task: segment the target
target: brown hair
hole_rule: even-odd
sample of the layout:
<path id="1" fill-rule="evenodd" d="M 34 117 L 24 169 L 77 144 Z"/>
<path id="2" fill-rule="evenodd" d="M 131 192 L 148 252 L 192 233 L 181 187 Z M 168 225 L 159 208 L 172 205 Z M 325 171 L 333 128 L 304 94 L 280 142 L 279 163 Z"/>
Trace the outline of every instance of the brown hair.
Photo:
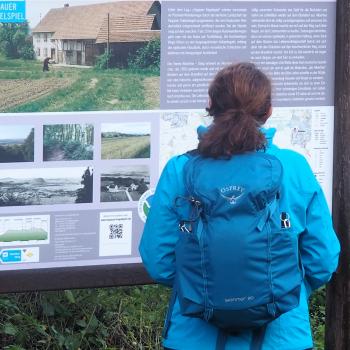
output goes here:
<path id="1" fill-rule="evenodd" d="M 209 115 L 214 117 L 214 121 L 200 141 L 198 147 L 200 154 L 204 156 L 216 158 L 224 156 L 229 157 L 235 154 L 262 149 L 265 149 L 266 139 L 258 128 L 266 121 L 271 105 L 271 84 L 266 75 L 250 63 L 239 63 L 237 64 L 232 64 L 219 71 L 210 85 L 208 91 L 210 102 L 207 111 Z"/>

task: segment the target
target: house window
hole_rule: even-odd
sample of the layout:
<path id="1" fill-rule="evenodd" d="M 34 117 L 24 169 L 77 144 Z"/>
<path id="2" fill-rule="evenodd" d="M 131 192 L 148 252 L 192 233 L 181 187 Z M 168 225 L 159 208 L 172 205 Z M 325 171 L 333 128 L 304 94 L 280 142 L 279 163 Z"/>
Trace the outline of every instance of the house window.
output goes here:
<path id="1" fill-rule="evenodd" d="M 44 48 L 44 56 L 47 57 L 48 53 L 48 49 L 46 48 Z"/>
<path id="2" fill-rule="evenodd" d="M 36 53 L 39 58 L 40 56 L 40 48 L 37 48 L 37 52 Z"/>
<path id="3" fill-rule="evenodd" d="M 48 37 L 47 33 L 44 33 L 44 42 L 47 42 Z"/>
<path id="4" fill-rule="evenodd" d="M 68 43 L 65 39 L 63 42 L 63 50 L 68 50 Z"/>
<path id="5" fill-rule="evenodd" d="M 40 42 L 40 34 L 37 34 L 36 36 L 36 40 L 39 44 Z"/>

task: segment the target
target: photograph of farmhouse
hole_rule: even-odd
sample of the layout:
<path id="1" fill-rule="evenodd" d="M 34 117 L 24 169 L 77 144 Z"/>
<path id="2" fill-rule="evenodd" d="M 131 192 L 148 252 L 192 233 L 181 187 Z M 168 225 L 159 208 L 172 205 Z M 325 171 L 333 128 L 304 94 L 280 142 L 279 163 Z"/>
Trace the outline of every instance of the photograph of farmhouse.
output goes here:
<path id="1" fill-rule="evenodd" d="M 137 110 L 145 110 L 160 109 L 160 71 L 161 5 L 159 1 L 136 0 L 132 1 L 84 0 L 53 0 L 47 1 L 27 0 L 27 22 L 16 24 L 0 23 L 0 93 L 2 97 L 0 104 L 0 112 L 61 112 L 84 111 Z"/>
<path id="2" fill-rule="evenodd" d="M 67 3 L 63 8 L 55 8 L 50 10 L 33 30 L 33 45 L 37 59 L 43 59 L 49 56 L 54 62 L 75 65 L 81 65 L 92 66 L 95 62 L 97 57 L 105 52 L 107 44 L 115 62 L 110 62 L 122 66 L 126 66 L 128 57 L 142 47 L 151 40 L 160 37 L 160 3 L 156 1 L 118 1 L 114 2 L 79 6 L 71 6 Z"/>

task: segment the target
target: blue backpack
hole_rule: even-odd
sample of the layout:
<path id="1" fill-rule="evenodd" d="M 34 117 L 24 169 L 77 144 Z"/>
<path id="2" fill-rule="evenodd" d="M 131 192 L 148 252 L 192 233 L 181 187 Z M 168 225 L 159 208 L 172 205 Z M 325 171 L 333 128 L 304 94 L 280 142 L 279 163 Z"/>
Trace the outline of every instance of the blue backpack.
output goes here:
<path id="1" fill-rule="evenodd" d="M 175 209 L 179 219 L 180 236 L 176 248 L 176 273 L 173 299 L 178 298 L 182 314 L 187 316 L 198 317 L 220 328 L 216 349 L 224 348 L 227 335 L 234 334 L 247 330 L 253 330 L 253 339 L 251 349 L 261 349 L 266 325 L 284 313 L 298 306 L 302 279 L 302 270 L 299 257 L 297 235 L 292 235 L 288 212 L 280 212 L 279 203 L 283 170 L 280 161 L 274 156 L 261 152 L 252 152 L 233 156 L 228 159 L 210 159 L 190 152 L 184 171 L 186 196 L 176 198 Z"/>

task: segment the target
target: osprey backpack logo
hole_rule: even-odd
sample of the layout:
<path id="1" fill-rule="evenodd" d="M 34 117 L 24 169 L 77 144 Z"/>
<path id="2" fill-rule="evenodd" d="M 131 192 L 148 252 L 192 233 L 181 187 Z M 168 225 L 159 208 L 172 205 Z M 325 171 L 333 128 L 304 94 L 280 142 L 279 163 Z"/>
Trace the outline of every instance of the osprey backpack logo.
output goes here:
<path id="1" fill-rule="evenodd" d="M 242 197 L 245 191 L 245 188 L 241 186 L 234 185 L 230 185 L 228 186 L 223 187 L 220 189 L 220 193 L 221 197 L 228 201 L 231 205 L 235 205 L 239 199 L 240 198 Z"/>

